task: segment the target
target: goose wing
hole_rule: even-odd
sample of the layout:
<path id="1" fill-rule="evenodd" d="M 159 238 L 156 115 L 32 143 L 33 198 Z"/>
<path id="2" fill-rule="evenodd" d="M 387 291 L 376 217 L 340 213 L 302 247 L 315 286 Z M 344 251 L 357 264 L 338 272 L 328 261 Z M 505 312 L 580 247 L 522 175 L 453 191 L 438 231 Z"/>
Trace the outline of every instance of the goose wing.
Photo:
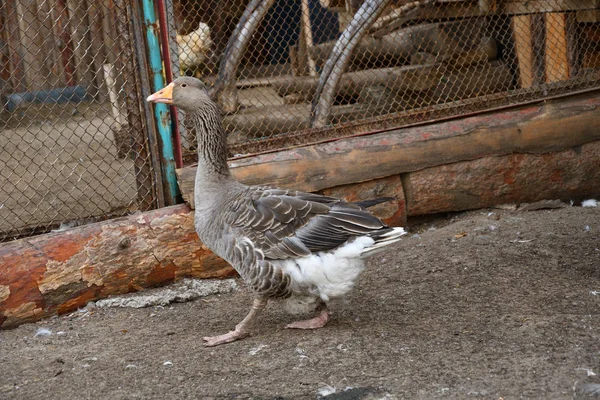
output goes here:
<path id="1" fill-rule="evenodd" d="M 359 206 L 331 197 L 294 191 L 254 187 L 232 205 L 229 224 L 239 235 L 249 239 L 268 259 L 283 259 L 307 256 L 314 252 L 333 250 L 353 237 L 367 234 L 387 227 L 383 222 Z"/>

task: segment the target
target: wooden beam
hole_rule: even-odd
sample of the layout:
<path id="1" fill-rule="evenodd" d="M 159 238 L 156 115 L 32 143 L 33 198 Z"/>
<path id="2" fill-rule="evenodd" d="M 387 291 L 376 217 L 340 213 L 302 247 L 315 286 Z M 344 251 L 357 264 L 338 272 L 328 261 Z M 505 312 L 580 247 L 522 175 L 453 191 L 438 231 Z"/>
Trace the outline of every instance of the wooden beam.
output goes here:
<path id="1" fill-rule="evenodd" d="M 164 284 L 186 277 L 206 278 L 231 276 L 234 272 L 229 265 L 213 254 L 200 242 L 194 229 L 193 216 L 188 206 L 180 205 L 79 227 L 73 229 L 0 244 L 0 328 L 7 328 L 52 315 L 66 313 L 83 306 L 90 301 Z"/>
<path id="2" fill-rule="evenodd" d="M 549 13 L 545 15 L 546 38 L 545 43 L 545 81 L 549 83 L 567 80 L 571 75 L 569 65 L 569 56 L 567 42 L 567 22 L 565 13 Z"/>
<path id="3" fill-rule="evenodd" d="M 567 11 L 586 10 L 592 10 L 596 7 L 596 0 L 518 0 L 510 0 L 501 3 L 500 12 L 504 14 L 513 15 L 523 14 L 544 13 Z"/>
<path id="4" fill-rule="evenodd" d="M 234 160 L 230 162 L 233 175 L 242 182 L 248 184 L 265 184 L 308 191 L 316 191 L 327 188 L 385 177 L 438 165 L 473 159 L 489 155 L 499 156 L 515 152 L 529 152 L 540 153 L 564 150 L 588 142 L 600 139 L 600 119 L 597 115 L 600 99 L 596 91 L 588 94 L 552 100 L 505 110 L 460 118 L 444 122 L 392 130 L 376 134 L 348 138 Z M 178 170 L 178 177 L 181 191 L 186 201 L 193 199 L 195 165 Z M 567 135 L 564 127 L 569 127 Z"/>
<path id="5" fill-rule="evenodd" d="M 517 59 L 519 74 L 519 83 L 521 88 L 528 88 L 533 86 L 535 82 L 536 71 L 533 42 L 532 15 L 518 15 L 511 18 L 511 26 L 513 34 L 516 55 Z"/>

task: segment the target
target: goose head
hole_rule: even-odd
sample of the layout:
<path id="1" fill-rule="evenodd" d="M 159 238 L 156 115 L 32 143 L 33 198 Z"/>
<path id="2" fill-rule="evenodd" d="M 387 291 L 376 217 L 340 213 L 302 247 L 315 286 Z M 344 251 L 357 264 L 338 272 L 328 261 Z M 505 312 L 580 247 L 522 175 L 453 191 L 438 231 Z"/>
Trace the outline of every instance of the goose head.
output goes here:
<path id="1" fill-rule="evenodd" d="M 147 102 L 161 103 L 173 105 L 187 112 L 194 112 L 208 107 L 212 108 L 216 105 L 211 98 L 203 82 L 193 77 L 181 77 L 176 79 L 164 88 L 154 93 L 147 98 Z"/>

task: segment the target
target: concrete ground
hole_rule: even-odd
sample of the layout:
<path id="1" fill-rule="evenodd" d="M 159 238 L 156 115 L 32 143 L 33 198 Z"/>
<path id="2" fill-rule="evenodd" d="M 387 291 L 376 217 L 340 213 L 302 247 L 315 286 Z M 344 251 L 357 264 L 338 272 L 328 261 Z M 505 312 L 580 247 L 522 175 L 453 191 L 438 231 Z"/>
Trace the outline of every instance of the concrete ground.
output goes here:
<path id="1" fill-rule="evenodd" d="M 348 298 L 332 305 L 333 318 L 324 329 L 313 331 L 293 331 L 282 328 L 295 317 L 287 315 L 276 301 L 271 303 L 247 339 L 215 348 L 203 348 L 201 336 L 223 333 L 234 326 L 249 310 L 252 294 L 226 282 L 217 293 L 191 301 L 138 308 L 89 308 L 72 314 L 0 332 L 0 399 L 367 399 L 583 399 L 600 397 L 600 258 L 600 208 L 574 207 L 523 212 L 497 209 L 479 210 L 429 222 L 414 228 L 406 239 L 371 260 L 361 280 Z M 189 299 L 175 295 L 177 302 Z"/>

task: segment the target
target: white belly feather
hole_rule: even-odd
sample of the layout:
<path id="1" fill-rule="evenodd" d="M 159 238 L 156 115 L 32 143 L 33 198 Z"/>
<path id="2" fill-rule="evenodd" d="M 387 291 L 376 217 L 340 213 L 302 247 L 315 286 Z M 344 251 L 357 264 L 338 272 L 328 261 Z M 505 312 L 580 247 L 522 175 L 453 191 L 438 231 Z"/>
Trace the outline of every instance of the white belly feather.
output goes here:
<path id="1" fill-rule="evenodd" d="M 364 268 L 364 261 L 361 256 L 365 249 L 373 245 L 375 240 L 366 236 L 361 236 L 352 242 L 346 244 L 332 252 L 319 252 L 307 257 L 292 259 L 271 261 L 276 265 L 280 266 L 286 275 L 291 277 L 293 290 L 299 295 L 297 300 L 303 297 L 321 298 L 324 302 L 332 298 L 343 296 L 352 289 L 356 280 Z M 306 303 L 306 299 L 301 302 Z"/>

